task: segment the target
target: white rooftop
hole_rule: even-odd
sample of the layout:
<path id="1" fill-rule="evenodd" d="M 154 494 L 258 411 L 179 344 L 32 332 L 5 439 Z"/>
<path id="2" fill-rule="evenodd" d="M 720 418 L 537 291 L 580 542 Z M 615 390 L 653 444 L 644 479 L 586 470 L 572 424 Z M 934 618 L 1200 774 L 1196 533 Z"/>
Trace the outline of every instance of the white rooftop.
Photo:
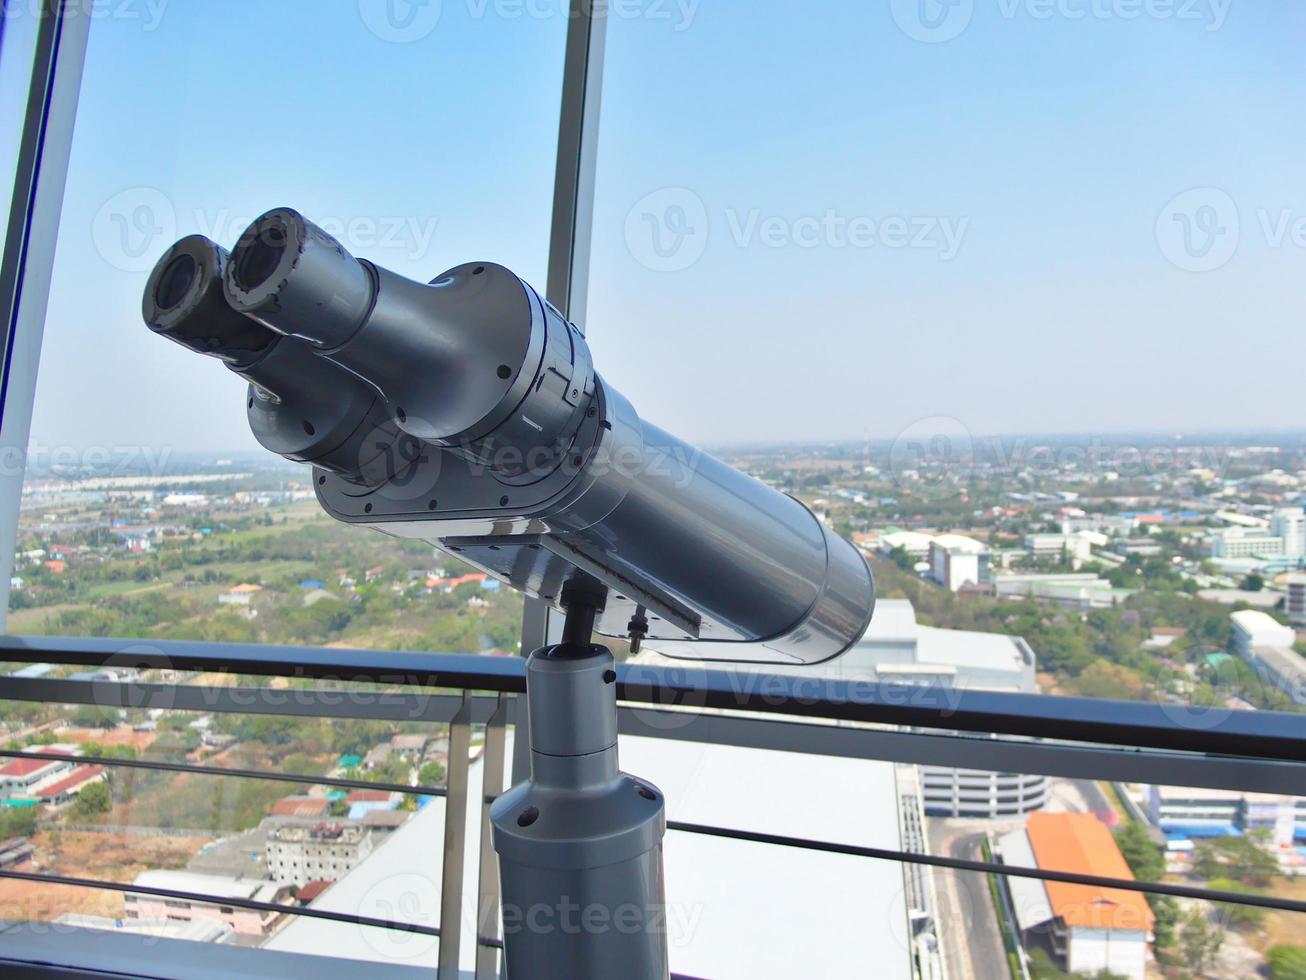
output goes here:
<path id="1" fill-rule="evenodd" d="M 720 980 L 846 975 L 850 964 L 874 964 L 877 980 L 908 980 L 911 976 L 901 867 L 892 863 L 672 832 L 664 840 L 671 971 Z M 622 737 L 621 766 L 659 787 L 667 796 L 668 818 L 886 848 L 899 848 L 896 796 L 892 764 L 658 739 Z M 315 902 L 313 906 L 382 918 L 399 916 L 438 926 L 445 799 L 431 801 Z M 295 919 L 264 944 L 266 948 L 435 968 L 438 939 L 306 919 Z M 472 831 L 465 863 L 461 962 L 465 977 L 473 969 L 478 852 Z M 473 764 L 469 782 L 469 828 L 478 827 L 482 766 Z"/>
<path id="2" fill-rule="evenodd" d="M 869 627 L 859 642 L 905 640 L 915 639 L 919 630 L 913 605 L 908 599 L 879 599 L 876 603 Z"/>
<path id="3" fill-rule="evenodd" d="M 206 894 L 218 898 L 226 897 L 270 901 L 266 895 L 279 889 L 276 883 L 268 879 L 226 876 L 176 870 L 151 870 L 140 873 L 132 883 L 145 887 Z"/>
<path id="4" fill-rule="evenodd" d="M 1286 638 L 1290 646 L 1296 633 L 1289 627 L 1283 625 L 1262 610 L 1240 610 L 1230 614 L 1233 624 L 1251 638 L 1253 645 L 1257 645 L 1262 642 L 1271 643 L 1281 642 Z"/>

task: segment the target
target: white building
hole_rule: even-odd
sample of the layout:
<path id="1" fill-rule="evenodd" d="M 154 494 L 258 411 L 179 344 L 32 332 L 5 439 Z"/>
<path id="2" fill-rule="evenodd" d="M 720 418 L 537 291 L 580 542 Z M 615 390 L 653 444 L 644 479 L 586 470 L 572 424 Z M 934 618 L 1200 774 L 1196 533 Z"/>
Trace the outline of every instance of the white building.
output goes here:
<path id="1" fill-rule="evenodd" d="M 1232 614 L 1234 651 L 1255 668 L 1263 683 L 1282 692 L 1299 704 L 1306 704 L 1306 660 L 1293 650 L 1297 635 L 1292 628 L 1281 624 L 1264 612 L 1257 610 L 1242 610 Z"/>
<path id="2" fill-rule="evenodd" d="M 954 593 L 966 585 L 985 585 L 991 581 L 991 553 L 987 546 L 974 539 L 960 535 L 945 534 L 932 539 L 929 546 L 930 573 L 933 580 Z"/>
<path id="3" fill-rule="evenodd" d="M 1220 559 L 1256 558 L 1271 556 L 1280 556 L 1285 554 L 1285 543 L 1283 538 L 1260 531 L 1239 526 L 1219 530 L 1214 533 L 1210 541 L 1211 556 Z"/>
<path id="4" fill-rule="evenodd" d="M 308 826 L 287 825 L 277 828 L 269 834 L 265 846 L 267 872 L 278 882 L 303 886 L 312 881 L 335 881 L 342 877 L 372 852 L 373 844 L 371 833 L 363 827 L 332 822 Z"/>
<path id="5" fill-rule="evenodd" d="M 1131 595 L 1132 591 L 1113 587 L 1110 581 L 1099 577 L 1094 573 L 1020 573 L 995 576 L 993 582 L 998 596 L 1016 597 L 1022 596 L 1049 601 L 1065 607 L 1085 611 L 1097 608 L 1109 608 Z"/>
<path id="6" fill-rule="evenodd" d="M 1002 880 L 1009 893 L 1025 947 L 1041 947 L 1066 971 L 1076 975 L 1093 976 L 1104 970 L 1135 980 L 1144 980 L 1147 975 L 1147 941 L 1155 920 L 1145 897 L 1139 892 L 1010 876 Z M 1131 881 L 1134 876 L 1106 826 L 1096 815 L 1081 813 L 1032 813 L 1025 828 L 1003 835 L 997 844 L 1002 862 L 1014 866 L 1042 868 Z"/>
<path id="7" fill-rule="evenodd" d="M 167 919 L 175 922 L 214 921 L 244 936 L 266 936 L 273 932 L 283 914 L 220 904 L 227 897 L 273 904 L 285 904 L 290 895 L 290 886 L 259 878 L 247 878 L 172 870 L 151 870 L 140 873 L 132 883 L 138 886 L 213 896 L 214 902 L 159 897 L 148 893 L 127 892 L 124 897 L 124 914 L 127 919 L 146 920 Z"/>
<path id="8" fill-rule="evenodd" d="M 1297 638 L 1293 629 L 1280 623 L 1265 612 L 1258 610 L 1241 610 L 1231 614 L 1234 652 L 1246 659 L 1250 660 L 1256 647 L 1285 647 L 1291 649 Z"/>
<path id="9" fill-rule="evenodd" d="M 925 558 L 928 554 L 933 536 L 922 532 L 906 531 L 892 531 L 881 535 L 880 540 L 880 550 L 886 555 L 898 548 L 902 548 L 908 555 L 914 558 Z"/>
<path id="10" fill-rule="evenodd" d="M 1284 508 L 1276 511 L 1271 519 L 1270 534 L 1281 539 L 1284 543 L 1283 554 L 1290 557 L 1306 556 L 1306 513 L 1300 508 Z"/>
<path id="11" fill-rule="evenodd" d="M 47 759 L 14 759 L 0 766 L 0 799 L 7 799 L 13 796 L 28 796 L 37 785 L 60 779 L 72 772 L 76 763 L 72 759 L 77 750 L 73 747 L 47 746 L 31 751 L 51 757 Z"/>

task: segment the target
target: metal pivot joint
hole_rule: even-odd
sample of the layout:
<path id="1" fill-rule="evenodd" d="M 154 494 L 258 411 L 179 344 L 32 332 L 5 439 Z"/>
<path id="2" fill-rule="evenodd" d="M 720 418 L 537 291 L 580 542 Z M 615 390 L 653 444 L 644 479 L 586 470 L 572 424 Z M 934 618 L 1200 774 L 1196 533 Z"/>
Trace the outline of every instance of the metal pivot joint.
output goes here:
<path id="1" fill-rule="evenodd" d="M 505 960 L 511 980 L 539 978 L 665 980 L 668 970 L 662 846 L 666 814 L 660 790 L 618 770 L 615 661 L 607 648 L 590 643 L 594 620 L 603 607 L 606 591 L 596 582 L 573 578 L 562 593 L 566 616 L 562 643 L 532 652 L 526 666 L 532 777 L 504 793 L 490 808 L 501 881 Z"/>

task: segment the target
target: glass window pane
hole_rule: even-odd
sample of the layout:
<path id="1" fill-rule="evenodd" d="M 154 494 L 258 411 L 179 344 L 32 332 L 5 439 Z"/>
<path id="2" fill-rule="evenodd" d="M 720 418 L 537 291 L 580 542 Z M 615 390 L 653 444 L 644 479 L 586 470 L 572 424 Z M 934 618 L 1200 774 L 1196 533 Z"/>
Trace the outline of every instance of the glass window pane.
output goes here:
<path id="1" fill-rule="evenodd" d="M 895 656 L 875 622 L 860 656 L 907 680 L 953 674 L 960 685 L 1266 709 L 1305 700 L 1306 661 L 1296 656 L 1240 660 L 1230 683 L 1218 679 L 1225 653 L 1240 658 L 1230 613 L 1248 606 L 1285 625 L 1306 626 L 1306 584 L 1295 614 L 1284 606 L 1288 575 L 1306 561 L 1302 508 L 1306 462 L 1295 395 L 1305 352 L 1296 284 L 1306 213 L 1297 164 L 1306 148 L 1297 47 L 1306 12 L 1287 5 L 1068 3 L 825 3 L 818 14 L 781 0 L 749 5 L 687 5 L 668 17 L 614 17 L 609 26 L 589 326 L 598 366 L 642 415 L 792 494 L 875 557 L 882 598 L 912 601 L 919 643 Z M 957 630 L 1022 637 L 1034 669 L 995 637 L 959 636 Z M 1296 638 L 1282 630 L 1274 643 L 1290 652 Z M 903 620 L 884 603 L 876 618 Z"/>
<path id="2" fill-rule="evenodd" d="M 566 18 L 500 17 L 467 5 L 412 5 L 413 19 L 399 18 L 388 4 L 246 3 L 168 6 L 138 17 L 99 16 L 92 29 L 38 383 L 9 628 L 10 632 L 201 637 L 470 651 L 517 648 L 519 598 L 458 580 L 468 569 L 426 546 L 334 525 L 315 505 L 306 470 L 273 457 L 253 441 L 243 411 L 245 381 L 150 334 L 141 323 L 141 294 L 151 266 L 175 238 L 198 231 L 228 248 L 252 219 L 273 206 L 291 205 L 333 233 L 355 254 L 422 281 L 473 258 L 494 259 L 535 283 L 544 283 Z"/>

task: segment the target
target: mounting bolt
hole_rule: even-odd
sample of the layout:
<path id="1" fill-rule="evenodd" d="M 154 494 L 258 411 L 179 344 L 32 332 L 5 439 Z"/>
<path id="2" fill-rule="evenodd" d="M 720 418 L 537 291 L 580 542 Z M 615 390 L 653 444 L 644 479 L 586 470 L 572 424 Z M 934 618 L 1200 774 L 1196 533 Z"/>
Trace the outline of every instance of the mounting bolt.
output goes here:
<path id="1" fill-rule="evenodd" d="M 649 622 L 645 615 L 645 606 L 637 605 L 635 612 L 627 626 L 630 642 L 630 649 L 632 654 L 638 654 L 643 640 L 647 636 L 649 628 Z"/>

